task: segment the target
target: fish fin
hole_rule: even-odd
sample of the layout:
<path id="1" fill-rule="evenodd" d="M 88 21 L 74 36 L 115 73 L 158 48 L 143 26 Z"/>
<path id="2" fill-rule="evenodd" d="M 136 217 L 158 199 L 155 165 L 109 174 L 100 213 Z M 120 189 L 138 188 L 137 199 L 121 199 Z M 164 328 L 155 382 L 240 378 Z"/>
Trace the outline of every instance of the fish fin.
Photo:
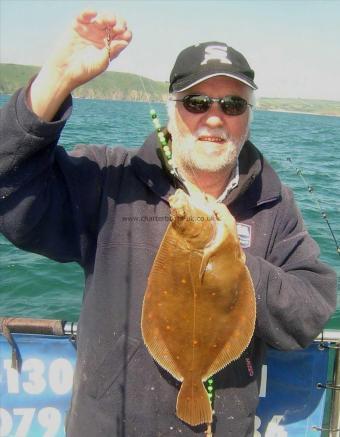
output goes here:
<path id="1" fill-rule="evenodd" d="M 194 381 L 191 377 L 183 381 L 177 398 L 176 413 L 179 418 L 185 422 L 193 426 L 205 423 L 212 423 L 212 409 L 207 392 L 201 380 Z"/>
<path id="2" fill-rule="evenodd" d="M 204 380 L 216 373 L 226 366 L 240 357 L 249 344 L 254 333 L 256 317 L 256 303 L 254 289 L 250 274 L 247 269 L 243 281 L 240 285 L 240 291 L 238 306 L 237 304 L 229 314 L 229 323 L 233 328 L 231 336 L 232 341 L 227 341 L 203 377 Z"/>
<path id="3" fill-rule="evenodd" d="M 145 321 L 143 316 L 142 321 L 142 331 L 144 342 L 149 352 L 155 361 L 162 367 L 166 370 L 175 378 L 179 381 L 183 381 L 183 376 L 182 376 L 174 359 L 167 346 L 160 333 L 157 333 L 157 330 L 150 324 Z"/>

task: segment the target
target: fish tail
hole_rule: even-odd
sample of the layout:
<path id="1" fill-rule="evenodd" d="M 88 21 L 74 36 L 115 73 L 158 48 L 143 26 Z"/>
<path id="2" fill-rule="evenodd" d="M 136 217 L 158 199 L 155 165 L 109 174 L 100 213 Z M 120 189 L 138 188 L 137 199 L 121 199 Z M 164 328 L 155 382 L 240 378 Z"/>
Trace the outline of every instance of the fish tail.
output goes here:
<path id="1" fill-rule="evenodd" d="M 179 392 L 177 400 L 176 411 L 178 417 L 185 422 L 193 426 L 205 423 L 212 423 L 212 410 L 206 389 L 200 379 L 194 380 L 191 377 L 190 380 L 184 379 Z"/>

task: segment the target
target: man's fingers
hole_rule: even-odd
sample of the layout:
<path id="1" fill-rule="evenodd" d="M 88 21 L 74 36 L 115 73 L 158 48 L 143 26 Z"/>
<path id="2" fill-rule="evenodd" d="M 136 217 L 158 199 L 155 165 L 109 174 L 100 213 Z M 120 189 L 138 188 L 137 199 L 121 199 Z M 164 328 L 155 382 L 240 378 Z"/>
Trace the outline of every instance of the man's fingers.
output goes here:
<path id="1" fill-rule="evenodd" d="M 84 10 L 77 18 L 77 21 L 82 24 L 87 24 L 91 22 L 97 15 L 97 13 L 96 11 L 91 9 L 86 9 L 88 10 Z"/>
<path id="2" fill-rule="evenodd" d="M 98 14 L 97 11 L 91 9 L 87 9 L 80 14 L 77 18 L 77 22 L 84 25 L 89 25 L 98 30 L 104 30 L 107 28 L 112 28 L 117 24 L 117 19 L 114 14 L 106 13 L 102 13 Z"/>
<path id="3" fill-rule="evenodd" d="M 125 20 L 121 18 L 117 17 L 116 23 L 115 24 L 112 30 L 116 34 L 123 33 L 127 28 L 127 24 Z"/>
<path id="4" fill-rule="evenodd" d="M 131 39 L 131 33 L 127 29 L 126 21 L 120 18 L 116 18 L 116 23 L 112 26 L 106 27 L 105 31 L 107 36 L 109 37 L 111 41 L 113 40 L 117 40 L 122 39 L 128 41 L 132 40 Z"/>
<path id="5" fill-rule="evenodd" d="M 109 44 L 110 55 L 110 59 L 114 59 L 130 42 L 133 34 L 127 29 L 127 23 L 123 18 L 107 13 L 98 14 L 95 10 L 87 9 L 82 12 L 77 18 L 73 28 L 77 32 L 80 37 L 85 39 L 99 49 L 102 49 Z"/>
<path id="6" fill-rule="evenodd" d="M 131 31 L 127 30 L 126 30 L 122 33 L 116 34 L 113 39 L 113 41 L 120 41 L 118 40 L 126 41 L 128 43 L 130 42 L 132 38 L 132 34 Z"/>
<path id="7" fill-rule="evenodd" d="M 131 32 L 127 31 L 120 36 L 120 39 L 116 39 L 110 42 L 110 60 L 111 60 L 117 57 L 120 53 L 122 51 L 128 46 L 132 38 L 132 36 Z"/>
<path id="8" fill-rule="evenodd" d="M 110 61 L 111 61 L 115 58 L 127 47 L 128 43 L 129 42 L 123 41 L 115 41 L 110 47 Z"/>
<path id="9" fill-rule="evenodd" d="M 107 37 L 111 40 L 117 40 L 121 39 L 129 42 L 131 39 L 131 32 L 128 31 L 126 22 L 123 18 L 114 16 L 116 15 L 106 13 L 98 14 L 95 10 L 87 9 L 78 16 L 73 29 L 78 32 L 80 36 L 84 37 L 91 41 L 101 45 L 102 43 Z"/>
<path id="10" fill-rule="evenodd" d="M 97 16 L 97 17 L 93 22 L 97 29 L 101 30 L 105 30 L 107 28 L 112 28 L 116 25 L 117 21 L 117 17 L 115 15 L 111 14 L 101 14 Z"/>

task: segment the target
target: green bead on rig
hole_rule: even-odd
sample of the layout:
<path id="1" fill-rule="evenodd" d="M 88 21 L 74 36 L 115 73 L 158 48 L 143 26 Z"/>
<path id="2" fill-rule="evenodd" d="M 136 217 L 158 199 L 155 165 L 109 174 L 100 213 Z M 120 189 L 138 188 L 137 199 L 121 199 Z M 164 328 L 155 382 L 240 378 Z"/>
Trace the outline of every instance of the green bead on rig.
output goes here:
<path id="1" fill-rule="evenodd" d="M 214 399 L 214 393 L 213 378 L 209 378 L 205 383 L 209 400 L 212 406 Z"/>
<path id="2" fill-rule="evenodd" d="M 189 192 L 185 185 L 183 180 L 178 173 L 176 168 L 174 168 L 172 157 L 172 153 L 171 149 L 168 144 L 168 140 L 165 135 L 162 129 L 161 124 L 158 118 L 156 111 L 154 109 L 150 109 L 150 114 L 153 124 L 156 130 L 159 142 L 161 146 L 161 149 L 164 159 L 167 163 L 168 170 L 172 176 L 181 181 L 185 190 L 189 195 Z M 213 395 L 209 391 L 208 395 L 211 402 Z"/>
<path id="3" fill-rule="evenodd" d="M 156 112 L 153 108 L 150 111 L 150 115 L 155 128 L 157 132 L 158 137 L 160 144 L 161 144 L 163 153 L 168 161 L 168 162 L 172 159 L 172 155 L 169 145 L 168 147 L 168 142 L 161 128 L 161 125 Z"/>

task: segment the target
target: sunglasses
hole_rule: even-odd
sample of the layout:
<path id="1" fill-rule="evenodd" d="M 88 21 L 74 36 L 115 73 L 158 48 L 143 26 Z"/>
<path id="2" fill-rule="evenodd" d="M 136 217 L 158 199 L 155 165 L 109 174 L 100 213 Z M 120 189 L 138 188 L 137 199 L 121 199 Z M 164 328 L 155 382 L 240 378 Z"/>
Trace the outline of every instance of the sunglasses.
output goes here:
<path id="1" fill-rule="evenodd" d="M 244 99 L 238 96 L 227 96 L 219 98 L 212 98 L 205 95 L 196 94 L 192 95 L 187 95 L 180 99 L 170 98 L 170 100 L 182 102 L 184 107 L 188 112 L 196 114 L 201 114 L 207 112 L 210 108 L 213 102 L 217 102 L 220 106 L 221 110 L 227 115 L 232 116 L 237 116 L 243 114 L 246 110 L 248 106 L 251 107 L 253 106 Z"/>

